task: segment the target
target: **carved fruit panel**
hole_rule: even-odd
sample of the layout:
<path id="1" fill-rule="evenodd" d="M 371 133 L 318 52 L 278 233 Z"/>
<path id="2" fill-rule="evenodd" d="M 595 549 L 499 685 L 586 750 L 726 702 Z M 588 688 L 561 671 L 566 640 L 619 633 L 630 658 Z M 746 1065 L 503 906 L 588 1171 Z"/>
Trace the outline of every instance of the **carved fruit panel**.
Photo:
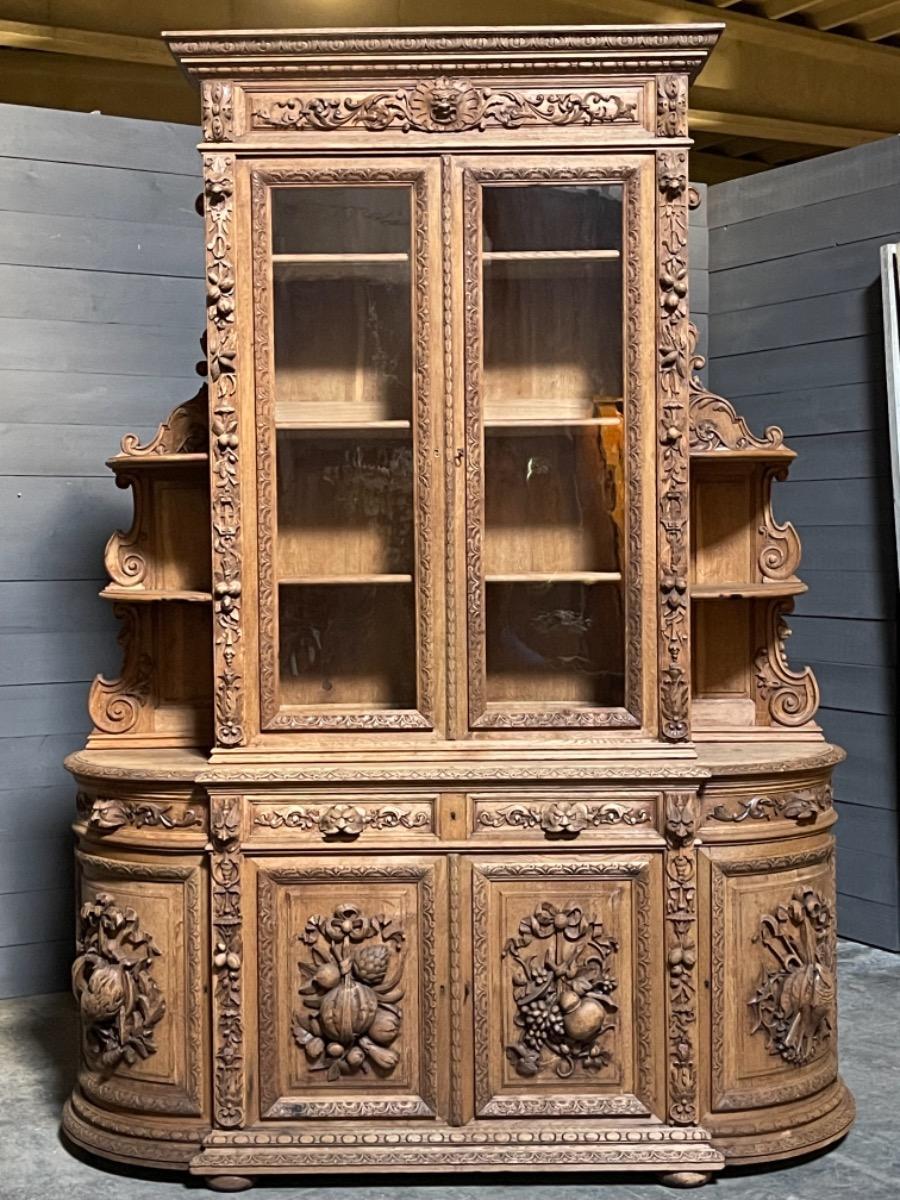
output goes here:
<path id="1" fill-rule="evenodd" d="M 659 861 L 625 855 L 578 859 L 540 859 L 473 863 L 473 915 L 476 1112 L 482 1116 L 633 1116 L 657 1111 L 658 1084 L 653 1042 L 661 1004 L 661 967 L 651 944 L 661 926 Z"/>
<path id="2" fill-rule="evenodd" d="M 181 860 L 150 864 L 78 854 L 82 878 L 72 981 L 81 1021 L 82 1043 L 81 1085 L 87 1097 L 100 1104 L 173 1115 L 201 1115 L 203 1090 L 202 1071 L 204 1004 L 201 988 L 202 910 L 199 866 Z"/>
<path id="3" fill-rule="evenodd" d="M 320 859 L 291 864 L 265 862 L 258 874 L 260 1096 L 262 1117 L 300 1119 L 433 1116 L 435 1110 L 438 1036 L 436 953 L 437 929 L 446 926 L 443 895 L 436 890 L 437 864 L 423 859 Z M 436 926 L 436 905 L 440 905 L 440 926 Z"/>
<path id="4" fill-rule="evenodd" d="M 758 855 L 759 847 L 711 849 L 713 1109 L 724 1111 L 787 1103 L 820 1090 L 836 1077 L 835 891 L 831 836 L 791 842 L 791 852 Z"/>

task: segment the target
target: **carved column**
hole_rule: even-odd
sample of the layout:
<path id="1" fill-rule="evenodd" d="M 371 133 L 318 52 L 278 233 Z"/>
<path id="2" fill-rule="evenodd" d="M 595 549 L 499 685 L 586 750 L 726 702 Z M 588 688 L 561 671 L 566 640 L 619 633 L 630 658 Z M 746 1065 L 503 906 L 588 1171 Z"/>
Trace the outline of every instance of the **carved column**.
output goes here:
<path id="1" fill-rule="evenodd" d="M 242 855 L 240 851 L 241 797 L 236 795 L 214 795 L 210 796 L 211 857 L 210 861 L 213 983 L 212 990 L 212 1010 L 214 1061 L 214 1114 L 217 1125 L 224 1127 L 242 1126 L 245 1117 L 242 982 L 241 879 Z"/>

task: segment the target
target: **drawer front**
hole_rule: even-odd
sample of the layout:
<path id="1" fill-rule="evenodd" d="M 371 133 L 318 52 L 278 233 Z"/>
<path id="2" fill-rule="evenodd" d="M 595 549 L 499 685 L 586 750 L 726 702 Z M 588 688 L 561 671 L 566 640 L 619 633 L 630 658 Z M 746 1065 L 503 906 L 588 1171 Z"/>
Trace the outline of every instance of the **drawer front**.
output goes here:
<path id="1" fill-rule="evenodd" d="M 470 793 L 468 797 L 470 837 L 487 840 L 527 840 L 539 842 L 569 843 L 637 837 L 644 840 L 658 830 L 661 795 L 655 792 L 629 792 L 625 797 L 621 790 L 539 791 Z"/>
<path id="2" fill-rule="evenodd" d="M 249 806 L 248 844 L 303 844 L 339 848 L 358 843 L 395 842 L 400 836 L 405 844 L 410 840 L 435 841 L 438 795 L 433 793 L 324 793 L 318 792 L 254 796 Z"/>

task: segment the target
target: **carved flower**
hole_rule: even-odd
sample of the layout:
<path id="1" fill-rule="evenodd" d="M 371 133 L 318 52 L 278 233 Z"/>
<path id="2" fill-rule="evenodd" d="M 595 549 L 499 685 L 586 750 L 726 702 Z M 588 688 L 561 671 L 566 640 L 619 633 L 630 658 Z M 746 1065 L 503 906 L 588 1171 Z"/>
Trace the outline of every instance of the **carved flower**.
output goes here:
<path id="1" fill-rule="evenodd" d="M 337 906 L 334 911 L 334 915 L 324 923 L 323 933 L 333 942 L 339 942 L 347 939 L 352 942 L 359 942 L 370 936 L 372 929 L 370 920 L 362 915 L 358 907 L 352 904 L 345 903 Z"/>
<path id="2" fill-rule="evenodd" d="M 342 836 L 355 837 L 362 833 L 367 823 L 365 810 L 345 803 L 332 806 L 325 810 L 318 822 L 319 829 L 323 836 L 328 837 Z"/>
<path id="3" fill-rule="evenodd" d="M 587 808 L 583 803 L 560 801 L 551 804 L 544 811 L 541 818 L 541 826 L 544 831 L 551 834 L 574 836 L 588 825 Z"/>

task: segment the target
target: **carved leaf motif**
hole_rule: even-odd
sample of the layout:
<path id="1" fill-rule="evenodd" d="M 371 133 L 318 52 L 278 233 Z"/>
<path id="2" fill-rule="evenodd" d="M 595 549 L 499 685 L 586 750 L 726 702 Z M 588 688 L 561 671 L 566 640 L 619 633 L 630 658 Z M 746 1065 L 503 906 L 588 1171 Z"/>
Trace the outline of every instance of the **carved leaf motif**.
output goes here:
<path id="1" fill-rule="evenodd" d="M 89 1066 L 104 1073 L 112 1072 L 119 1064 L 133 1065 L 139 1058 L 145 1059 L 157 1051 L 152 1032 L 165 1013 L 165 1001 L 151 973 L 153 959 L 160 953 L 149 934 L 141 930 L 137 913 L 131 907 L 119 908 L 111 895 L 99 892 L 94 899 L 83 904 L 79 914 L 78 953 L 72 967 L 72 986 L 80 1011 Z"/>
<path id="2" fill-rule="evenodd" d="M 358 97 L 294 96 L 276 100 L 258 99 L 252 111 L 252 122 L 255 128 L 279 128 L 334 130 L 346 127 L 360 127 L 377 132 L 394 126 L 406 132 L 412 129 L 422 132 L 456 132 L 495 126 L 511 129 L 527 123 L 551 125 L 637 123 L 637 102 L 617 94 L 595 91 L 528 95 L 522 92 L 473 86 L 467 79 L 440 77 L 405 88 Z"/>
<path id="3" fill-rule="evenodd" d="M 591 805 L 578 801 L 558 801 L 543 805 L 514 805 L 495 810 L 485 810 L 479 813 L 478 824 L 494 828 L 504 825 L 528 829 L 539 828 L 549 836 L 575 836 L 586 828 L 620 823 L 632 826 L 648 822 L 651 818 L 647 809 L 634 809 L 624 805 L 609 803 Z"/>
<path id="4" fill-rule="evenodd" d="M 755 796 L 739 803 L 737 809 L 732 809 L 723 804 L 717 805 L 712 812 L 712 818 L 719 821 L 739 823 L 748 820 L 771 820 L 773 816 L 794 820 L 800 824 L 814 821 L 818 815 L 831 807 L 832 799 L 830 784 L 819 787 Z"/>
<path id="5" fill-rule="evenodd" d="M 134 434 L 126 434 L 121 440 L 121 454 L 137 458 L 168 454 L 206 452 L 208 444 L 207 386 L 204 382 L 194 397 L 175 408 L 166 420 L 160 424 L 155 435 L 148 443 L 142 444 Z"/>
<path id="6" fill-rule="evenodd" d="M 759 932 L 752 940 L 766 951 L 760 982 L 749 1003 L 755 1022 L 750 1032 L 763 1032 L 769 1052 L 796 1066 L 805 1065 L 823 1052 L 832 1037 L 835 997 L 833 928 L 834 920 L 832 906 L 821 894 L 810 888 L 798 888 L 787 903 L 779 905 L 774 912 L 761 917 Z"/>
<path id="7" fill-rule="evenodd" d="M 705 358 L 695 352 L 699 334 L 696 326 L 690 322 L 689 329 L 690 448 L 694 452 L 713 452 L 725 450 L 772 449 L 783 445 L 783 431 L 776 426 L 767 427 L 762 437 L 755 436 L 728 400 L 707 390 L 699 375 L 705 364 Z"/>
<path id="8" fill-rule="evenodd" d="M 131 804 L 114 798 L 96 797 L 87 817 L 88 825 L 98 833 L 111 833 L 129 824 L 136 828 L 159 826 L 167 829 L 186 828 L 203 825 L 203 817 L 196 809 L 188 808 L 179 816 L 171 816 L 172 805 L 162 806 L 148 802 Z"/>
<path id="9" fill-rule="evenodd" d="M 293 1017 L 292 1034 L 296 1043 L 303 1050 L 311 1071 L 323 1071 L 328 1081 L 373 1070 L 380 1075 L 390 1074 L 401 1058 L 393 1045 L 401 1031 L 401 1013 L 404 932 L 382 915 L 368 917 L 354 904 L 339 904 L 330 917 L 311 916 L 298 939 L 309 948 L 309 956 L 297 963 L 303 982 L 299 990 L 305 1010 Z"/>
<path id="10" fill-rule="evenodd" d="M 604 934 L 602 922 L 585 916 L 580 905 L 558 906 L 546 900 L 520 921 L 517 934 L 508 940 L 501 955 L 512 963 L 512 986 L 516 1012 L 514 1023 L 521 1032 L 518 1041 L 507 1046 L 506 1054 L 518 1074 L 527 1077 L 538 1075 L 552 1062 L 558 1077 L 570 1077 L 577 1067 L 596 1071 L 610 1064 L 613 1055 L 600 1041 L 617 1026 L 614 1017 L 618 1007 L 611 997 L 618 984 L 610 969 L 612 958 L 618 950 L 618 941 Z M 535 941 L 549 943 L 537 953 L 524 953 Z"/>

